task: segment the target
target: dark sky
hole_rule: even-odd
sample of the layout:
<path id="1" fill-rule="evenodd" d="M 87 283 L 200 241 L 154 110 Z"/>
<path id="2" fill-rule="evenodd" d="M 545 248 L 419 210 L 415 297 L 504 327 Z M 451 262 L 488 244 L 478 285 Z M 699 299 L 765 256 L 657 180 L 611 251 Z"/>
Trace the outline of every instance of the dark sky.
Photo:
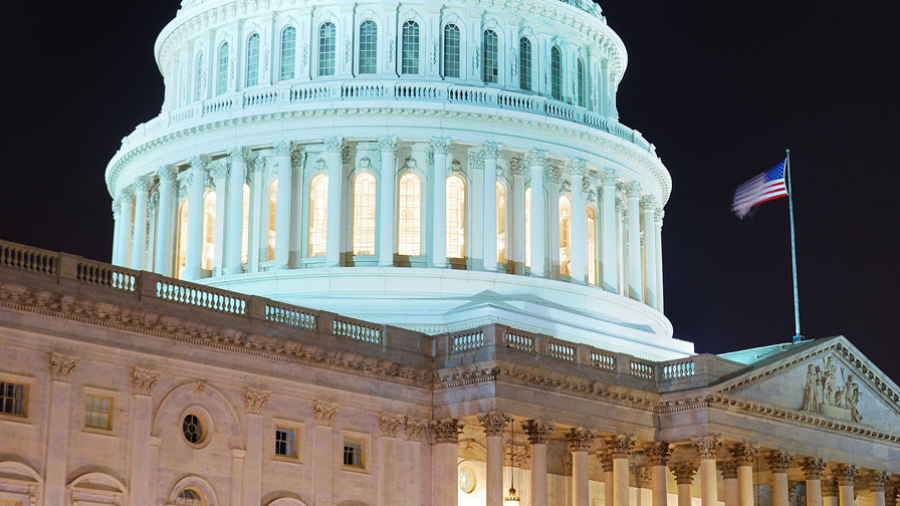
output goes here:
<path id="1" fill-rule="evenodd" d="M 900 228 L 896 192 L 900 188 L 898 83 L 900 2 L 859 1 L 852 4 L 791 0 L 746 2 L 647 0 L 607 0 L 601 4 L 611 26 L 619 33 L 629 50 L 629 67 L 618 94 L 622 122 L 639 130 L 655 144 L 674 181 L 663 232 L 666 312 L 678 338 L 694 342 L 698 352 L 716 353 L 791 340 L 793 323 L 787 200 L 764 204 L 752 219 L 739 221 L 728 211 L 734 187 L 778 162 L 788 146 L 792 151 L 803 334 L 809 338 L 844 334 L 895 381 L 900 380 L 900 332 L 894 319 L 900 311 Z M 4 73 L 2 84 L 0 212 L 0 238 L 109 261 L 113 220 L 102 174 L 124 135 L 160 111 L 163 84 L 151 53 L 157 33 L 174 16 L 178 0 L 156 0 L 149 2 L 57 2 L 50 14 L 43 3 L 14 2 L 3 7 L 7 19 L 34 20 L 10 25 L 2 32 Z"/>

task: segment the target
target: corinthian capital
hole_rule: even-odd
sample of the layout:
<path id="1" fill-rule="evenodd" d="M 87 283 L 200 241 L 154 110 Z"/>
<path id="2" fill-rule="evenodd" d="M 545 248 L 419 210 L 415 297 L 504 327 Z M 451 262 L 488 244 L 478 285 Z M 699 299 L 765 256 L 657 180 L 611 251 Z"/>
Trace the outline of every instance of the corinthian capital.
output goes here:
<path id="1" fill-rule="evenodd" d="M 135 193 L 145 193 L 149 190 L 150 186 L 150 179 L 146 176 L 140 176 L 134 180 L 133 186 Z"/>
<path id="2" fill-rule="evenodd" d="M 521 424 L 531 444 L 547 444 L 555 425 L 549 421 L 538 419 L 525 421 Z"/>
<path id="3" fill-rule="evenodd" d="M 484 429 L 486 436 L 502 436 L 507 426 L 512 420 L 510 416 L 504 413 L 496 411 L 490 411 L 492 412 L 483 413 L 478 415 L 478 419 Z"/>
<path id="4" fill-rule="evenodd" d="M 405 417 L 405 429 L 407 441 L 413 441 L 417 442 L 421 441 L 422 436 L 429 423 L 425 420 L 414 419 L 409 417 Z"/>
<path id="5" fill-rule="evenodd" d="M 794 457 L 793 454 L 777 450 L 773 450 L 768 453 L 765 458 L 772 473 L 786 473 Z"/>
<path id="6" fill-rule="evenodd" d="M 502 143 L 487 141 L 482 146 L 482 152 L 485 159 L 496 159 L 500 152 L 502 148 Z"/>
<path id="7" fill-rule="evenodd" d="M 663 220 L 665 215 L 665 211 L 661 208 L 656 208 L 654 212 L 654 220 L 655 224 L 661 228 L 663 223 Z"/>
<path id="8" fill-rule="evenodd" d="M 276 156 L 283 157 L 289 157 L 291 154 L 291 148 L 292 150 L 291 142 L 287 141 L 282 141 L 274 144 L 274 151 Z"/>
<path id="9" fill-rule="evenodd" d="M 827 467 L 827 463 L 824 459 L 818 458 L 811 458 L 807 457 L 799 461 L 799 465 L 804 474 L 805 479 L 810 480 L 817 479 L 821 479 L 824 471 Z"/>
<path id="10" fill-rule="evenodd" d="M 581 427 L 571 428 L 566 435 L 570 451 L 574 452 L 579 451 L 589 451 L 595 437 L 595 434 L 592 430 Z"/>
<path id="11" fill-rule="evenodd" d="M 669 466 L 676 479 L 676 482 L 679 486 L 684 484 L 688 485 L 692 484 L 694 475 L 698 469 L 698 464 L 693 462 L 683 462 Z"/>
<path id="12" fill-rule="evenodd" d="M 888 483 L 890 482 L 891 474 L 883 471 L 872 471 L 866 475 L 866 477 L 872 491 L 877 492 L 884 492 Z"/>
<path id="13" fill-rule="evenodd" d="M 128 204 L 133 204 L 135 198 L 134 191 L 133 187 L 129 185 L 121 190 L 116 200 L 121 203 Z"/>
<path id="14" fill-rule="evenodd" d="M 403 417 L 401 416 L 391 414 L 382 412 L 379 416 L 379 421 L 382 437 L 388 437 L 395 438 L 400 426 L 403 421 Z"/>
<path id="15" fill-rule="evenodd" d="M 546 168 L 547 151 L 542 149 L 532 149 L 526 154 L 525 159 L 525 163 L 530 167 L 537 167 Z"/>
<path id="16" fill-rule="evenodd" d="M 620 434 L 615 436 L 607 437 L 604 442 L 607 449 L 613 459 L 624 458 L 628 458 L 635 447 L 636 439 L 630 435 Z"/>
<path id="17" fill-rule="evenodd" d="M 723 444 L 722 439 L 714 436 L 703 436 L 701 437 L 693 438 L 691 442 L 701 459 L 716 459 L 719 451 Z"/>
<path id="18" fill-rule="evenodd" d="M 461 421 L 451 417 L 438 420 L 432 420 L 429 427 L 433 435 L 436 444 L 447 443 L 458 443 L 458 437 L 465 424 Z"/>
<path id="19" fill-rule="evenodd" d="M 451 143 L 451 139 L 448 137 L 433 137 L 431 143 L 431 148 L 435 154 L 441 154 L 446 155 L 450 147 Z"/>
<path id="20" fill-rule="evenodd" d="M 69 382 L 72 373 L 80 362 L 80 357 L 66 355 L 54 352 L 49 352 L 50 379 L 53 381 Z"/>
<path id="21" fill-rule="evenodd" d="M 344 138 L 336 136 L 334 137 L 330 137 L 325 139 L 325 144 L 326 150 L 330 153 L 342 153 L 343 148 L 344 144 Z"/>
<path id="22" fill-rule="evenodd" d="M 841 486 L 853 486 L 857 477 L 859 476 L 860 470 L 856 465 L 838 464 L 833 468 L 832 472 L 837 482 Z"/>
<path id="23" fill-rule="evenodd" d="M 619 176 L 618 172 L 614 169 L 606 168 L 601 171 L 600 174 L 603 186 L 615 186 L 618 180 Z"/>
<path id="24" fill-rule="evenodd" d="M 652 470 L 648 467 L 641 467 L 636 469 L 636 483 L 639 488 L 650 489 L 652 485 Z"/>
<path id="25" fill-rule="evenodd" d="M 137 367 L 133 367 L 133 393 L 137 395 L 151 396 L 153 387 L 157 384 L 160 377 L 160 372 Z"/>
<path id="26" fill-rule="evenodd" d="M 204 170 L 209 162 L 210 160 L 208 156 L 204 155 L 197 155 L 192 157 L 189 161 L 190 168 L 193 170 Z"/>
<path id="27" fill-rule="evenodd" d="M 635 198 L 639 198 L 641 195 L 642 188 L 640 183 L 636 181 L 631 181 L 625 184 L 625 189 L 628 199 Z"/>
<path id="28" fill-rule="evenodd" d="M 759 452 L 755 446 L 749 443 L 737 443 L 730 450 L 732 457 L 738 466 L 745 466 L 752 465 Z"/>
<path id="29" fill-rule="evenodd" d="M 260 415 L 271 397 L 271 392 L 264 390 L 250 387 L 246 387 L 243 389 L 243 393 L 245 408 L 245 413 Z"/>
<path id="30" fill-rule="evenodd" d="M 737 479 L 737 465 L 733 460 L 729 459 L 730 460 L 720 460 L 716 462 L 717 467 L 720 471 L 722 473 L 723 479 Z"/>
<path id="31" fill-rule="evenodd" d="M 602 469 L 604 473 L 612 473 L 614 469 L 613 455 L 606 449 L 601 450 L 597 450 L 595 453 L 601 465 Z"/>
<path id="32" fill-rule="evenodd" d="M 161 183 L 169 183 L 175 180 L 178 171 L 176 166 L 171 165 L 164 165 L 157 169 L 156 174 Z"/>
<path id="33" fill-rule="evenodd" d="M 580 158 L 576 158 L 571 160 L 566 163 L 566 172 L 572 176 L 582 176 L 583 178 L 586 168 L 586 161 Z"/>
<path id="34" fill-rule="evenodd" d="M 656 207 L 656 199 L 651 195 L 646 195 L 640 198 L 640 206 L 643 211 L 655 211 Z"/>
<path id="35" fill-rule="evenodd" d="M 658 441 L 647 444 L 644 449 L 645 452 L 652 466 L 663 466 L 667 465 L 669 457 L 671 456 L 673 450 L 667 442 Z"/>
<path id="36" fill-rule="evenodd" d="M 247 149 L 241 145 L 237 147 L 233 147 L 229 152 L 229 156 L 232 162 L 232 163 L 237 162 L 241 163 L 245 163 L 249 155 Z"/>
<path id="37" fill-rule="evenodd" d="M 334 418 L 339 408 L 339 404 L 316 400 L 315 403 L 315 408 L 316 426 L 331 426 Z"/>
<path id="38" fill-rule="evenodd" d="M 398 142 L 398 136 L 379 136 L 377 139 L 381 153 L 392 153 L 396 151 L 396 147 Z"/>

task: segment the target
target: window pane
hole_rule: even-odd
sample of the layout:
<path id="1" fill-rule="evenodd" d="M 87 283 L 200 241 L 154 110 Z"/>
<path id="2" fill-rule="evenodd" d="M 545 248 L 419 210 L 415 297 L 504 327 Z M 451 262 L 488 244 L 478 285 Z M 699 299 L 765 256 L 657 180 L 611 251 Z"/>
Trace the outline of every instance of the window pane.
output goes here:
<path id="1" fill-rule="evenodd" d="M 401 177 L 399 185 L 398 220 L 398 253 L 402 255 L 417 256 L 421 254 L 421 187 L 419 177 L 413 173 L 406 173 Z"/>
<path id="2" fill-rule="evenodd" d="M 278 180 L 274 179 L 270 185 L 268 195 L 268 211 L 267 244 L 267 260 L 274 260 L 276 241 L 276 223 L 277 201 L 277 194 Z"/>
<path id="3" fill-rule="evenodd" d="M 328 176 L 321 174 L 314 177 L 310 185 L 310 207 L 308 241 L 309 243 L 309 257 L 321 256 L 325 255 L 327 232 L 327 209 L 328 187 Z"/>
<path id="4" fill-rule="evenodd" d="M 203 54 L 202 52 L 198 54 L 195 76 L 194 101 L 199 101 L 201 98 L 202 87 L 203 73 Z"/>
<path id="5" fill-rule="evenodd" d="M 402 39 L 402 51 L 401 74 L 418 74 L 419 68 L 419 25 L 414 21 L 406 21 L 403 26 Z"/>
<path id="6" fill-rule="evenodd" d="M 482 77 L 484 83 L 498 83 L 498 37 L 494 31 L 490 30 L 485 30 L 483 37 L 483 51 L 484 59 L 482 67 L 483 73 Z"/>
<path id="7" fill-rule="evenodd" d="M 276 455 L 291 457 L 296 457 L 296 433 L 295 429 L 280 427 L 276 427 Z"/>
<path id="8" fill-rule="evenodd" d="M 497 224 L 497 261 L 502 264 L 506 262 L 506 247 L 507 243 L 506 230 L 506 188 L 499 180 L 496 184 L 496 202 Z"/>
<path id="9" fill-rule="evenodd" d="M 252 34 L 248 40 L 247 50 L 246 83 L 246 87 L 256 86 L 259 81 L 259 62 L 260 36 L 257 34 Z"/>
<path id="10" fill-rule="evenodd" d="M 579 106 L 584 107 L 586 102 L 585 101 L 585 80 L 584 65 L 583 60 L 579 58 L 577 62 L 577 81 L 578 103 Z"/>
<path id="11" fill-rule="evenodd" d="M 27 386 L 22 384 L 18 384 L 10 382 L 0 382 L 0 412 L 7 414 L 19 416 L 26 416 L 25 410 Z"/>
<path id="12" fill-rule="evenodd" d="M 280 80 L 289 80 L 294 78 L 295 74 L 296 42 L 296 29 L 293 27 L 287 27 L 282 31 L 281 44 Z"/>
<path id="13" fill-rule="evenodd" d="M 461 177 L 454 175 L 447 178 L 446 183 L 446 256 L 449 258 L 465 258 L 465 185 Z"/>
<path id="14" fill-rule="evenodd" d="M 228 54 L 229 46 L 227 42 L 221 44 L 219 49 L 218 64 L 216 84 L 216 96 L 223 94 L 227 91 L 228 65 Z"/>
<path id="15" fill-rule="evenodd" d="M 373 74 L 377 72 L 377 27 L 374 21 L 369 20 L 364 22 L 360 25 L 359 60 L 359 74 Z"/>
<path id="16" fill-rule="evenodd" d="M 570 247 L 571 243 L 571 204 L 569 199 L 566 195 L 559 197 L 559 255 L 560 275 L 570 275 L 571 253 Z"/>
<path id="17" fill-rule="evenodd" d="M 355 178 L 354 191 L 353 241 L 353 255 L 375 255 L 376 216 L 376 180 L 370 173 L 363 173 Z"/>
<path id="18" fill-rule="evenodd" d="M 444 29 L 444 46 L 443 50 L 444 60 L 444 77 L 453 78 L 460 78 L 460 35 L 459 28 L 454 24 L 447 24 Z"/>
<path id="19" fill-rule="evenodd" d="M 364 467 L 363 458 L 363 442 L 359 440 L 349 438 L 345 438 L 343 446 L 343 464 L 346 466 L 357 467 L 361 468 Z"/>
<path id="20" fill-rule="evenodd" d="M 552 97 L 560 101 L 562 97 L 562 63 L 561 52 L 558 47 L 554 46 L 551 50 L 551 93 Z"/>
<path id="21" fill-rule="evenodd" d="M 336 33 L 336 29 L 334 24 L 329 21 L 320 26 L 319 33 L 319 55 L 318 76 L 330 76 L 335 74 Z"/>
<path id="22" fill-rule="evenodd" d="M 88 394 L 85 399 L 85 426 L 88 427 L 107 430 L 111 429 L 110 417 L 112 404 L 112 400 L 106 397 L 96 396 Z"/>
<path id="23" fill-rule="evenodd" d="M 532 90 L 531 80 L 532 66 L 532 49 L 530 40 L 524 37 L 520 39 L 520 87 L 524 90 Z"/>

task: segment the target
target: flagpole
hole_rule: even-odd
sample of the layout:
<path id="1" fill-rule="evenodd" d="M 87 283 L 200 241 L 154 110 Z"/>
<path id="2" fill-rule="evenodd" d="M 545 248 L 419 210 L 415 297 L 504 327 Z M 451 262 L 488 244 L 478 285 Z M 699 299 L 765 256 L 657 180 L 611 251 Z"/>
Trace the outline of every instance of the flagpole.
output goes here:
<path id="1" fill-rule="evenodd" d="M 796 244 L 793 204 L 793 197 L 790 170 L 790 149 L 786 149 L 785 174 L 787 181 L 787 188 L 789 203 L 792 265 L 795 326 L 795 334 L 792 339 L 794 343 L 800 342 L 802 339 L 800 328 L 799 297 L 797 269 Z"/>

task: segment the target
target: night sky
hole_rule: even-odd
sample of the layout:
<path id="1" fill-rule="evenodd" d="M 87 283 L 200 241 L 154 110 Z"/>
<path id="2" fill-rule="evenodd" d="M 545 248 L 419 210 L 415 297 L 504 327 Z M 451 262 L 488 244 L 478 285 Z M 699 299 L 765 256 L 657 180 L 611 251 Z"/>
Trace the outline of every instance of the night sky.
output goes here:
<path id="1" fill-rule="evenodd" d="M 695 342 L 697 351 L 715 353 L 790 341 L 793 327 L 788 204 L 786 198 L 763 205 L 752 218 L 740 221 L 728 211 L 734 187 L 778 162 L 791 147 L 796 216 L 803 335 L 814 338 L 843 334 L 895 381 L 900 381 L 900 332 L 894 319 L 900 311 L 900 228 L 896 192 L 900 188 L 898 80 L 900 2 L 859 2 L 839 8 L 813 1 L 694 2 L 607 0 L 600 5 L 629 50 L 629 66 L 618 93 L 621 122 L 641 131 L 656 146 L 674 181 L 663 230 L 666 313 L 674 325 L 676 338 Z M 13 2 L 4 6 L 5 18 L 19 20 L 2 30 L 3 55 L 0 205 L 0 238 L 106 261 L 111 257 L 112 215 L 103 177 L 107 162 L 136 125 L 159 114 L 164 88 L 151 52 L 158 32 L 175 15 L 178 0 L 92 3 L 57 2 L 50 13 L 45 3 Z"/>

